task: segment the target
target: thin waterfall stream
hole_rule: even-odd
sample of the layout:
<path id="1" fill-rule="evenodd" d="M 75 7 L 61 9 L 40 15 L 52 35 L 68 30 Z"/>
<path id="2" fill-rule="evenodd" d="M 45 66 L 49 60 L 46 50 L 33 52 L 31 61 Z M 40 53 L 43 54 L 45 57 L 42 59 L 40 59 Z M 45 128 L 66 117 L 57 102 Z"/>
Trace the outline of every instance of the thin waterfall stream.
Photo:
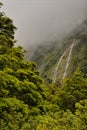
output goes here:
<path id="1" fill-rule="evenodd" d="M 64 79 L 67 75 L 67 70 L 69 66 L 72 53 L 72 52 L 74 45 L 74 40 L 72 44 L 70 47 L 69 55 L 68 56 L 66 64 L 64 73 L 63 78 Z"/>
<path id="2" fill-rule="evenodd" d="M 59 66 L 65 54 L 65 51 L 61 56 L 55 68 L 53 78 L 53 83 L 57 82 L 56 81 L 57 75 L 59 67 Z"/>

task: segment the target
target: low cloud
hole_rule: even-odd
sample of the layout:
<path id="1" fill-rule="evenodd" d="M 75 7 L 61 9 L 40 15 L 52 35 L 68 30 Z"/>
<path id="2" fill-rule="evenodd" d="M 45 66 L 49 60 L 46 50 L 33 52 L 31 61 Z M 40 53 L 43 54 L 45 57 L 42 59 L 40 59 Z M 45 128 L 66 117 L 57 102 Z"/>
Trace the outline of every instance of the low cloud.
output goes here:
<path id="1" fill-rule="evenodd" d="M 31 46 L 31 45 L 35 46 L 46 41 L 49 41 L 58 40 L 68 33 L 79 24 L 87 18 L 87 0 L 4 0 L 2 1 L 4 5 L 2 9 L 7 15 L 13 19 L 16 26 L 17 26 L 18 30 L 16 33 L 16 38 L 18 41 L 18 43 L 26 48 Z"/>

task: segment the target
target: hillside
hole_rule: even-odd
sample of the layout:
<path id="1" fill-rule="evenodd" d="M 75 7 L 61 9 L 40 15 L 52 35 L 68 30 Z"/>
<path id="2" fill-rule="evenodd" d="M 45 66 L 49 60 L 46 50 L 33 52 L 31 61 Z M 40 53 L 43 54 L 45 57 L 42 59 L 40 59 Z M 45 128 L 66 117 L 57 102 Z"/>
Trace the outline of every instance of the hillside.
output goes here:
<path id="1" fill-rule="evenodd" d="M 87 20 L 85 20 L 82 24 L 76 27 L 72 32 L 68 34 L 60 44 L 62 45 L 60 47 L 58 41 L 49 43 L 44 45 L 40 45 L 37 49 L 34 54 L 30 59 L 38 64 L 38 69 L 40 70 L 41 74 L 41 75 L 46 81 L 50 83 L 52 82 L 56 82 L 57 80 L 61 80 L 61 81 L 66 77 L 71 76 L 75 70 L 79 67 L 86 75 L 87 71 Z"/>

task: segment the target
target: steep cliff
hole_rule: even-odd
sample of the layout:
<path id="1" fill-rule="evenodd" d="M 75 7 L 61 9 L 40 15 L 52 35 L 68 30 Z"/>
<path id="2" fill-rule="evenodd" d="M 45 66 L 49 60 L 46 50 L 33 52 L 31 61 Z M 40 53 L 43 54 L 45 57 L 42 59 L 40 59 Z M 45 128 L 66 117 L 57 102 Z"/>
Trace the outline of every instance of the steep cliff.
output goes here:
<path id="1" fill-rule="evenodd" d="M 36 62 L 41 73 L 41 76 L 48 82 L 52 82 L 61 81 L 65 78 L 72 75 L 75 70 L 79 67 L 86 75 L 87 71 L 87 21 L 86 19 L 83 23 L 76 28 L 64 38 L 60 44 L 62 45 L 60 47 L 58 41 L 49 43 L 49 44 L 42 45 L 38 47 L 34 54 L 31 58 L 31 60 Z"/>

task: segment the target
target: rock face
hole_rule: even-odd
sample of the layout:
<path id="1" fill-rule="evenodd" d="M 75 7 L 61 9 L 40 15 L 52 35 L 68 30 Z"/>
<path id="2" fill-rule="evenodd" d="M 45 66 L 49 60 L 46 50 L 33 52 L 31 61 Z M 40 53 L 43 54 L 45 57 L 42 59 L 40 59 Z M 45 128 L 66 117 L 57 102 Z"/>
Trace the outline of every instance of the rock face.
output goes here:
<path id="1" fill-rule="evenodd" d="M 41 73 L 41 76 L 48 82 L 54 82 L 54 83 L 58 81 L 58 80 L 61 81 L 66 77 L 71 76 L 75 70 L 79 67 L 86 75 L 87 73 L 87 20 L 84 21 L 84 22 L 75 29 L 65 38 L 61 41 L 62 46 L 59 46 L 58 42 L 52 42 L 49 44 L 42 45 L 38 47 L 34 54 L 31 58 L 31 60 L 36 62 Z"/>

